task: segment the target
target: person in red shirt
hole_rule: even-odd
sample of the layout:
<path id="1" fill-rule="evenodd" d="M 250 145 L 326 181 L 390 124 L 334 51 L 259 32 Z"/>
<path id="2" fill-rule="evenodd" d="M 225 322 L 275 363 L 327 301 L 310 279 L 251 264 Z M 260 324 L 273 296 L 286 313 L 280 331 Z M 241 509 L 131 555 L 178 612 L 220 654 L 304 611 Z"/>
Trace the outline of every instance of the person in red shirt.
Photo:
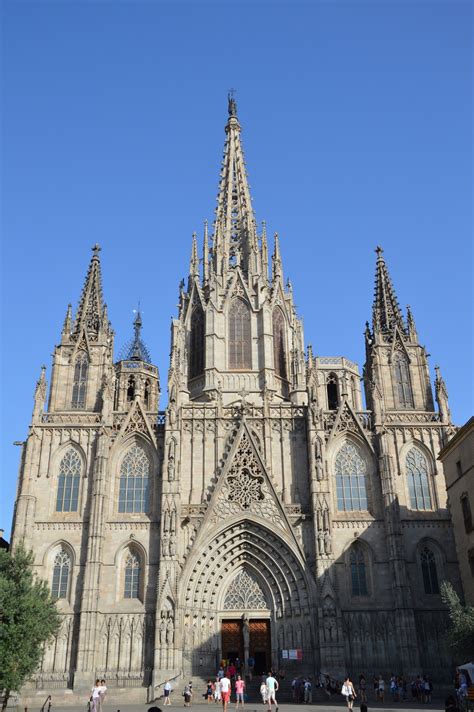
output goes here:
<path id="1" fill-rule="evenodd" d="M 231 662 L 228 667 L 227 672 L 230 679 L 232 680 L 235 678 L 236 672 L 236 668 L 233 662 Z"/>
<path id="2" fill-rule="evenodd" d="M 244 701 L 245 683 L 239 674 L 235 683 L 236 699 L 236 711 L 238 708 L 240 703 L 242 707 L 245 707 Z"/>

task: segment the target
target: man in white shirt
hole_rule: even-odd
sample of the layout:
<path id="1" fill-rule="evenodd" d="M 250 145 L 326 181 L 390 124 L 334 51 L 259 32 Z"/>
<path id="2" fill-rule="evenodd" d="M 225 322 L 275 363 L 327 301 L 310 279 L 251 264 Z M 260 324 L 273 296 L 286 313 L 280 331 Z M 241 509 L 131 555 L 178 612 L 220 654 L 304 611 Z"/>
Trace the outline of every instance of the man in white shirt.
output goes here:
<path id="1" fill-rule="evenodd" d="M 231 682 L 226 673 L 224 675 L 220 680 L 220 689 L 223 707 L 223 712 L 227 712 L 227 708 L 229 700 L 230 700 Z"/>
<path id="2" fill-rule="evenodd" d="M 274 677 L 272 672 L 270 672 L 266 680 L 266 684 L 268 692 L 268 699 L 269 711 L 271 712 L 273 702 L 275 705 L 275 712 L 278 712 L 278 704 L 276 698 L 276 693 L 279 689 L 279 685 L 278 681 Z"/>

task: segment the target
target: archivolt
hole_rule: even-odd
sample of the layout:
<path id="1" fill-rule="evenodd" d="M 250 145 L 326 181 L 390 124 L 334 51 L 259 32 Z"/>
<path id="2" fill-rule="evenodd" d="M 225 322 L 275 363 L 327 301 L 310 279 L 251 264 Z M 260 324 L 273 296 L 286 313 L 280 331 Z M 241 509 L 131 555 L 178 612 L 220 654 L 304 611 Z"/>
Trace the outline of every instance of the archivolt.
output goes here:
<path id="1" fill-rule="evenodd" d="M 237 569 L 245 564 L 259 572 L 267 583 L 271 591 L 275 614 L 279 617 L 308 612 L 310 605 L 310 596 L 306 579 L 300 563 L 288 547 L 277 535 L 253 522 L 243 520 L 220 532 L 201 553 L 188 576 L 183 580 L 185 604 L 187 608 L 215 611 L 219 601 L 219 595 Z"/>

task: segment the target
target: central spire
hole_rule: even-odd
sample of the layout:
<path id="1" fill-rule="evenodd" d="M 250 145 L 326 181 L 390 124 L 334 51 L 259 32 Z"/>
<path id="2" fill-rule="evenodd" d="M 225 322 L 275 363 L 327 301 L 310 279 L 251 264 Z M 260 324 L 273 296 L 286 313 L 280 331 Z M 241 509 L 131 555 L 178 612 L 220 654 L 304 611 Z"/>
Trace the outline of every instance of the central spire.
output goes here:
<path id="1" fill-rule="evenodd" d="M 237 105 L 232 93 L 228 95 L 228 111 L 229 117 L 225 127 L 226 137 L 214 228 L 213 241 L 213 264 L 216 275 L 224 275 L 230 269 L 238 267 L 247 275 L 258 270 L 258 241 L 255 221 L 245 166 L 244 156 L 240 138 L 241 127 L 237 115 Z"/>

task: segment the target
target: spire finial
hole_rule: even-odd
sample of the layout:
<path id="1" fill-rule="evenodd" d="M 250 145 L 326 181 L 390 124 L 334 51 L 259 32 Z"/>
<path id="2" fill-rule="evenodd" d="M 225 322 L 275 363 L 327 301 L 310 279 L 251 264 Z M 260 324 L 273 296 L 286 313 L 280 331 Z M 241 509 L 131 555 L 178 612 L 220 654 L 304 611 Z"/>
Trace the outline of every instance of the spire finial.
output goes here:
<path id="1" fill-rule="evenodd" d="M 237 107 L 234 95 L 235 95 L 236 91 L 234 88 L 231 88 L 228 93 L 228 111 L 229 117 L 237 117 Z"/>
<path id="2" fill-rule="evenodd" d="M 189 276 L 193 279 L 194 278 L 199 277 L 199 260 L 197 242 L 197 235 L 195 231 L 192 234 L 192 251 L 191 255 Z"/>
<path id="3" fill-rule="evenodd" d="M 98 258 L 100 253 L 101 249 L 100 245 L 97 242 L 92 248 L 93 256 Z"/>
<path id="4" fill-rule="evenodd" d="M 377 260 L 383 260 L 383 252 L 384 252 L 383 248 L 379 245 L 378 245 L 375 250 L 375 251 L 377 255 Z"/>

